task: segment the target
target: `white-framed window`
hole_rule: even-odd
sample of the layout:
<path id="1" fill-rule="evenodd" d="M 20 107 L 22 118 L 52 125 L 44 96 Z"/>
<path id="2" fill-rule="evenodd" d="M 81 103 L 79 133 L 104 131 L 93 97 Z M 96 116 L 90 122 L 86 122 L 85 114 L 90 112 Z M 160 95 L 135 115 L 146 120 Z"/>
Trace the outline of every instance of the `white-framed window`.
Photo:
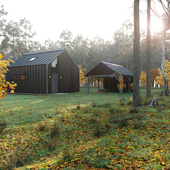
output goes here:
<path id="1" fill-rule="evenodd" d="M 57 62 L 58 64 L 57 58 L 53 61 L 52 62 L 52 67 L 57 67 Z"/>
<path id="2" fill-rule="evenodd" d="M 30 62 L 34 60 L 35 60 L 36 57 L 32 57 L 30 60 L 27 61 L 31 61 Z"/>

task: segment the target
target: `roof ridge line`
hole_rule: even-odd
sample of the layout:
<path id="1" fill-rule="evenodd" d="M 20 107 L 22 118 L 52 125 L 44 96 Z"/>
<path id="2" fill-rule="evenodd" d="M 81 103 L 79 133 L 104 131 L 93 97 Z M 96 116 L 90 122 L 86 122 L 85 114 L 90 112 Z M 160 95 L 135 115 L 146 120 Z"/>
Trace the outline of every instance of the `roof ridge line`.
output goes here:
<path id="1" fill-rule="evenodd" d="M 100 62 L 111 64 L 109 65 L 121 66 L 119 67 L 124 67 L 124 66 L 117 64 L 107 62 L 103 61 Z"/>
<path id="2" fill-rule="evenodd" d="M 48 52 L 61 51 L 67 50 L 65 48 L 61 48 L 59 49 L 51 50 L 41 51 L 29 53 L 26 53 L 22 56 L 28 55 L 41 53 Z"/>

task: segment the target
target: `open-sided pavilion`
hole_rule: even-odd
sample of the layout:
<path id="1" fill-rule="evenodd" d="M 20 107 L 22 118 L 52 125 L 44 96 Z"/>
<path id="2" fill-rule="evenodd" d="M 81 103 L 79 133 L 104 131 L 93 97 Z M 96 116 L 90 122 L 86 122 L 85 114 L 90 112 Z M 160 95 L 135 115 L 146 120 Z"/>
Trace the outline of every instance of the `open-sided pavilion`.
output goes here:
<path id="1" fill-rule="evenodd" d="M 130 85 L 133 81 L 133 73 L 125 68 L 121 65 L 119 65 L 107 62 L 102 61 L 100 62 L 88 72 L 84 75 L 87 77 L 88 77 L 88 94 L 89 92 L 89 83 L 91 79 L 95 77 L 98 81 L 98 90 L 99 88 L 99 83 L 102 77 L 103 79 L 103 85 L 108 91 L 113 92 L 119 92 L 117 85 L 118 83 L 119 85 L 119 76 L 122 75 L 124 80 L 124 82 L 126 86 L 124 90 L 122 91 L 126 92 L 129 92 L 130 94 L 131 90 Z"/>

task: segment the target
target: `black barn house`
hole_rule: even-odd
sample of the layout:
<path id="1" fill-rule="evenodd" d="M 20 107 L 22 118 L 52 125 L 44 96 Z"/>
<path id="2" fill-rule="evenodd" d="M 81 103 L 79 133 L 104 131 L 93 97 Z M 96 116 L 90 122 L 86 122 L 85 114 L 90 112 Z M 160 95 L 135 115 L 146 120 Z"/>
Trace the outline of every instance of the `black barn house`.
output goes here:
<path id="1" fill-rule="evenodd" d="M 15 92 L 20 93 L 39 93 L 43 94 L 54 93 L 62 93 L 79 92 L 79 68 L 77 65 L 67 52 L 66 49 L 58 49 L 56 50 L 45 51 L 39 52 L 29 53 L 25 54 L 20 58 L 15 61 L 15 63 L 11 63 L 9 67 L 8 66 L 9 71 L 7 73 L 6 77 L 7 81 L 11 82 L 13 81 L 18 84 L 17 85 L 16 89 L 15 87 Z"/>

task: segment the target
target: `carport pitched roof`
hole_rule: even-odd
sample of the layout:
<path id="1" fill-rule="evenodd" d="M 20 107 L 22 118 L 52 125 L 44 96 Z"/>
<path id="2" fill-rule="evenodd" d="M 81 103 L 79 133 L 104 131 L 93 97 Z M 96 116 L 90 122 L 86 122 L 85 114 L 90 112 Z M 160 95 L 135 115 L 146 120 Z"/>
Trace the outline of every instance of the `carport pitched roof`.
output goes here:
<path id="1" fill-rule="evenodd" d="M 119 74 L 120 75 L 129 76 L 133 76 L 133 73 L 122 66 L 120 65 L 115 64 L 102 61 L 98 64 L 87 73 L 86 72 L 85 76 L 89 76 L 100 75 L 100 76 L 105 75 L 111 75 L 115 73 L 115 72 Z"/>
<path id="2" fill-rule="evenodd" d="M 62 48 L 64 49 L 51 50 L 47 51 L 43 51 L 31 53 L 27 53 L 23 55 L 23 56 L 16 60 L 15 63 L 11 63 L 9 67 L 27 66 L 33 65 L 37 65 L 48 64 L 52 61 L 64 51 L 66 49 Z"/>

